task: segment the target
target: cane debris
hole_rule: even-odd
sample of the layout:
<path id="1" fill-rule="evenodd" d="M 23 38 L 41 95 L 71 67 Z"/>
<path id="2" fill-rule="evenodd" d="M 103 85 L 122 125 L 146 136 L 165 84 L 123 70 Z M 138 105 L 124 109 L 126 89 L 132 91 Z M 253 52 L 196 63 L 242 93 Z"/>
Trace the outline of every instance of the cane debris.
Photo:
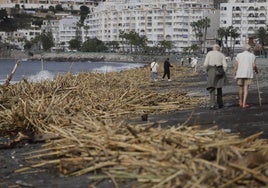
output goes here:
<path id="1" fill-rule="evenodd" d="M 23 82 L 6 87 L 1 90 L 0 109 L 0 135 L 4 137 L 15 135 L 19 132 L 26 135 L 30 132 L 37 141 L 45 142 L 41 149 L 24 154 L 29 166 L 18 169 L 15 173 L 21 173 L 38 168 L 57 168 L 62 175 L 78 176 L 83 174 L 92 173 L 90 178 L 97 182 L 104 179 L 111 179 L 116 187 L 123 181 L 132 181 L 134 187 L 224 187 L 232 186 L 247 187 L 264 187 L 268 185 L 268 178 L 267 173 L 268 163 L 267 159 L 268 149 L 267 139 L 257 139 L 261 133 L 256 134 L 246 138 L 242 138 L 236 134 L 214 128 L 203 130 L 199 129 L 198 125 L 189 126 L 185 125 L 161 128 L 157 122 L 151 122 L 149 118 L 141 124 L 130 124 L 127 120 L 131 118 L 140 119 L 144 114 L 161 113 L 184 109 L 191 109 L 202 102 L 202 99 L 191 97 L 185 93 L 164 91 L 158 92 L 151 89 L 153 83 L 149 79 L 149 72 L 146 67 L 118 73 L 82 73 L 76 76 L 69 74 L 56 77 L 54 81 L 44 81 L 40 83 Z M 180 69 L 181 76 L 188 74 L 187 70 Z M 24 184 L 18 181 L 18 185 Z"/>

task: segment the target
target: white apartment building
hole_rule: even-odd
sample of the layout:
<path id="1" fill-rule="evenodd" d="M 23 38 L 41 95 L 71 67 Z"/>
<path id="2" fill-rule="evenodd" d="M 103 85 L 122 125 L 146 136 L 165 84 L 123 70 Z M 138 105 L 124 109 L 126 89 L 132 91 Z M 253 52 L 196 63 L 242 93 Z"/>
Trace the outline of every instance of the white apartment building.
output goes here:
<path id="1" fill-rule="evenodd" d="M 54 6 L 60 4 L 64 9 L 69 10 L 80 10 L 80 7 L 84 5 L 87 6 L 91 7 L 97 5 L 96 1 L 94 0 L 0 0 L 0 8 L 12 8 L 16 6 L 14 5 L 21 5 L 19 6 L 28 9 L 47 9 L 51 6 Z"/>
<path id="2" fill-rule="evenodd" d="M 190 24 L 205 17 L 205 15 L 210 15 L 214 12 L 213 4 L 213 0 L 107 0 L 104 2 L 100 2 L 99 5 L 93 8 L 92 12 L 85 21 L 85 24 L 89 26 L 89 33 L 90 37 L 95 37 L 105 42 L 112 41 L 120 41 L 119 35 L 120 31 L 128 32 L 132 30 L 147 37 L 149 46 L 155 46 L 160 41 L 166 40 L 171 41 L 174 46 L 173 51 L 182 51 L 183 47 L 188 47 L 197 42 L 197 40 Z"/>
<path id="3" fill-rule="evenodd" d="M 81 33 L 78 33 L 77 24 L 81 18 L 72 16 L 68 16 L 66 17 L 59 20 L 47 20 L 43 22 L 42 30 L 46 31 L 47 33 L 48 31 L 52 32 L 55 46 L 56 49 L 59 49 L 68 48 L 69 44 L 69 42 L 71 39 L 75 39 L 77 35 L 81 37 Z"/>
<path id="4" fill-rule="evenodd" d="M 24 49 L 24 43 L 25 45 L 24 37 L 23 33 L 16 31 L 14 32 L 0 32 L 0 34 L 1 42 L 16 46 L 20 49 Z"/>
<path id="5" fill-rule="evenodd" d="M 38 26 L 34 25 L 31 24 L 30 28 L 28 29 L 18 29 L 17 31 L 11 32 L 0 32 L 0 37 L 2 42 L 6 43 L 11 44 L 18 47 L 20 49 L 24 49 L 25 41 L 26 40 L 30 41 L 31 40 L 35 38 L 37 36 L 41 34 L 41 30 Z"/>
<path id="6" fill-rule="evenodd" d="M 232 26 L 237 29 L 240 34 L 240 38 L 237 39 L 236 43 L 236 47 L 241 47 L 246 43 L 248 43 L 249 38 L 255 36 L 256 32 L 260 27 L 264 27 L 265 28 L 268 24 L 268 0 L 229 0 L 229 2 L 227 3 L 222 3 L 220 7 L 220 27 L 225 27 Z"/>
<path id="7" fill-rule="evenodd" d="M 29 29 L 18 29 L 17 31 L 18 33 L 22 33 L 22 35 L 23 35 L 25 39 L 29 41 L 33 39 L 37 36 L 41 34 L 41 29 L 37 26 L 31 24 L 31 28 Z"/>

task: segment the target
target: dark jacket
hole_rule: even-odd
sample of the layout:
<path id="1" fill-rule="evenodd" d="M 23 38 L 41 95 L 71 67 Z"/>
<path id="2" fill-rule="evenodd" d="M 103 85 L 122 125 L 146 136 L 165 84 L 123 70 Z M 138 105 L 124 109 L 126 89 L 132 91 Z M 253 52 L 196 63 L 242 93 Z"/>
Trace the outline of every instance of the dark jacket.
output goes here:
<path id="1" fill-rule="evenodd" d="M 227 79 L 226 74 L 225 72 L 223 76 L 217 76 L 216 73 L 216 67 L 214 66 L 208 66 L 207 71 L 208 76 L 207 87 L 208 91 L 211 88 L 221 88 L 227 83 Z"/>
<path id="2" fill-rule="evenodd" d="M 164 63 L 164 69 L 165 71 L 169 71 L 169 67 L 173 67 L 172 66 L 168 60 L 167 59 Z"/>

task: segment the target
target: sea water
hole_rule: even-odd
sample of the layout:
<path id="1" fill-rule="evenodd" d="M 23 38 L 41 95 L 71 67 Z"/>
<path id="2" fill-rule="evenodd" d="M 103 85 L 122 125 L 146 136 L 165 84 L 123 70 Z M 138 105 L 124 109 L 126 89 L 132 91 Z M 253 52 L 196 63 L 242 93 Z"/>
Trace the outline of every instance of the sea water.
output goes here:
<path id="1" fill-rule="evenodd" d="M 82 72 L 99 72 L 103 73 L 110 72 L 121 71 L 130 69 L 144 66 L 145 65 L 140 63 L 118 62 L 92 62 L 88 61 L 82 62 L 67 62 L 45 61 L 32 61 L 25 59 L 27 60 L 22 60 L 17 68 L 15 73 L 13 76 L 11 83 L 17 82 L 25 78 L 29 81 L 34 81 L 36 82 L 46 80 L 52 80 L 56 75 L 63 74 L 69 72 L 73 74 L 78 74 Z M 6 80 L 7 76 L 11 73 L 16 63 L 16 60 L 6 59 L 0 59 L 0 84 L 3 84 Z"/>

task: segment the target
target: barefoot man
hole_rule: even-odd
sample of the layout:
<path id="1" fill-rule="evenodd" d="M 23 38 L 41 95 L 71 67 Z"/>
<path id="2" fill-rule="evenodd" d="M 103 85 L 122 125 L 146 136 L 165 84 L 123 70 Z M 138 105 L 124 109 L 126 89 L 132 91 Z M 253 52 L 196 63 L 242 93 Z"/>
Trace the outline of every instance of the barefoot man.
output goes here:
<path id="1" fill-rule="evenodd" d="M 239 106 L 243 108 L 247 108 L 250 106 L 245 102 L 247 102 L 248 92 L 249 84 L 250 86 L 253 76 L 254 69 L 257 74 L 258 72 L 256 64 L 256 58 L 254 54 L 250 52 L 250 45 L 246 44 L 244 47 L 244 51 L 241 53 L 237 54 L 236 61 L 234 69 L 234 75 L 237 80 L 237 83 L 239 87 Z"/>

